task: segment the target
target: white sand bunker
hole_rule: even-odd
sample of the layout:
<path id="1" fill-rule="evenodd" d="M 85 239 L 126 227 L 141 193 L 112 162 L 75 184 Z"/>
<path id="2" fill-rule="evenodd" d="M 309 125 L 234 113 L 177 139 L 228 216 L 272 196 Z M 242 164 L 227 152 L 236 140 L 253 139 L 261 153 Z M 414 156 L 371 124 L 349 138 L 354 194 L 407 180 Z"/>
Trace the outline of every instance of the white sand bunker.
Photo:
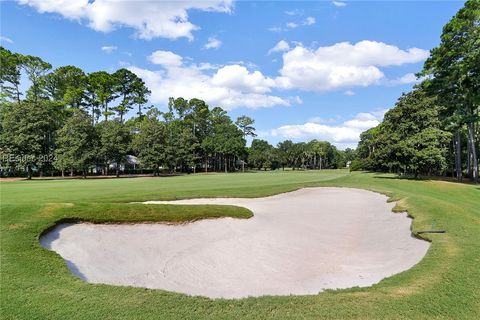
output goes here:
<path id="1" fill-rule="evenodd" d="M 167 202 L 151 201 L 146 203 L 203 204 L 225 204 L 246 207 L 255 214 L 252 219 L 239 219 L 225 218 L 199 221 L 183 225 L 149 224 L 118 225 L 70 224 L 60 225 L 41 239 L 42 246 L 57 252 L 67 261 L 67 265 L 74 274 L 89 282 L 154 288 L 214 298 L 235 298 L 266 295 L 316 294 L 326 288 L 343 288 L 372 285 L 384 278 L 411 268 L 425 256 L 430 243 L 412 237 L 410 230 L 411 220 L 404 214 L 391 213 L 394 203 L 386 203 L 387 197 L 379 194 L 363 190 L 344 188 L 310 188 L 264 198 L 250 199 L 196 199 Z"/>

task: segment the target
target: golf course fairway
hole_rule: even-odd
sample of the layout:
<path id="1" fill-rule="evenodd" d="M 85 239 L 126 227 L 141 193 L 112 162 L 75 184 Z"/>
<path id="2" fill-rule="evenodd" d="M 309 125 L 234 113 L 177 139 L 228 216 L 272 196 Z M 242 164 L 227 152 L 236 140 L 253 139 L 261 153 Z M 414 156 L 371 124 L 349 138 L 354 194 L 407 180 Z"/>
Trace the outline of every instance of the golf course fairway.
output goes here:
<path id="1" fill-rule="evenodd" d="M 1 182 L 1 319 L 195 319 L 270 318 L 295 319 L 302 318 L 321 319 L 474 319 L 480 312 L 480 202 L 480 186 L 440 181 L 400 179 L 393 175 L 366 173 L 350 173 L 344 169 L 343 170 L 255 172 L 241 174 L 199 174 L 174 177 L 70 180 L 44 180 Z M 306 187 L 345 187 L 368 190 L 383 194 L 396 201 L 395 212 L 409 211 L 412 234 L 432 242 L 425 257 L 410 269 L 387 278 L 372 286 L 326 291 L 316 294 L 289 296 L 267 296 L 238 299 L 210 299 L 155 289 L 88 283 L 73 275 L 60 255 L 41 246 L 39 238 L 60 223 L 86 222 L 118 224 L 148 222 L 181 223 L 208 218 L 229 217 L 240 219 L 252 218 L 252 211 L 236 206 L 203 204 L 199 205 L 141 204 L 146 201 L 198 198 L 252 198 L 265 197 L 301 189 Z M 417 233 L 432 230 L 445 230 L 445 233 Z"/>

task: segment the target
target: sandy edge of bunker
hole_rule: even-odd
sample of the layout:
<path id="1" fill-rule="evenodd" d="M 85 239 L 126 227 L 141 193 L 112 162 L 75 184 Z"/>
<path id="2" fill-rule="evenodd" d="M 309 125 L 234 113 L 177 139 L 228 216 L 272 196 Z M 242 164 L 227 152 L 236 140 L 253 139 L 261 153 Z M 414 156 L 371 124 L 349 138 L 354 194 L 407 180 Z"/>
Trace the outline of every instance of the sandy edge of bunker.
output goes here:
<path id="1" fill-rule="evenodd" d="M 385 278 L 409 269 L 424 258 L 430 243 L 414 237 L 411 231 L 411 220 L 407 213 L 391 212 L 396 203 L 384 195 L 363 189 L 319 187 L 315 188 L 304 188 L 263 198 L 208 198 L 167 201 L 148 201 L 144 204 L 188 204 L 237 205 L 251 210 L 255 216 L 249 219 L 222 218 L 199 220 L 185 224 L 146 223 L 118 224 L 63 223 L 43 232 L 40 241 L 43 246 L 60 254 L 72 272 L 87 282 L 142 287 L 216 298 L 241 298 L 251 296 L 316 294 L 326 289 L 339 289 L 357 286 L 364 287 L 373 285 Z"/>

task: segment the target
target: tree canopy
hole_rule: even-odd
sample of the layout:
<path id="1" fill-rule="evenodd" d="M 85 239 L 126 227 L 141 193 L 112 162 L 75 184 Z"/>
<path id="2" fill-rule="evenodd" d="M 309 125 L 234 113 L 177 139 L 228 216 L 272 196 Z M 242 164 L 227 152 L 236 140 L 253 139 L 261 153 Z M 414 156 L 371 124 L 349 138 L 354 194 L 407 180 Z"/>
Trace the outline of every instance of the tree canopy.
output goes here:
<path id="1" fill-rule="evenodd" d="M 451 175 L 460 180 L 465 175 L 477 182 L 479 169 L 477 152 L 479 148 L 480 120 L 480 1 L 468 0 L 460 11 L 444 26 L 439 46 L 431 50 L 431 55 L 425 62 L 423 69 L 418 75 L 424 80 L 410 92 L 401 96 L 393 109 L 386 113 L 383 123 L 361 134 L 354 164 L 355 169 L 378 170 L 396 172 L 404 174 Z"/>

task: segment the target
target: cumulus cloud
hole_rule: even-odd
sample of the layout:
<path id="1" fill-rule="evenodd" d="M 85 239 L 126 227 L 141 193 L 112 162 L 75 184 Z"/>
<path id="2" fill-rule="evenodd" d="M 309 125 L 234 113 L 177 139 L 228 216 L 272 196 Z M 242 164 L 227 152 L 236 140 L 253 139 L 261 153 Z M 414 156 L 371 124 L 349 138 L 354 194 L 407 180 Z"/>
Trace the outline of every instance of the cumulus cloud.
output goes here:
<path id="1" fill-rule="evenodd" d="M 13 42 L 13 40 L 5 36 L 1 36 L 0 34 L 0 41 L 2 42 L 6 42 L 12 44 Z"/>
<path id="2" fill-rule="evenodd" d="M 310 91 L 323 91 L 356 86 L 367 86 L 380 83 L 386 77 L 379 67 L 396 66 L 423 61 L 430 54 L 427 50 L 412 48 L 405 50 L 380 42 L 364 40 L 353 44 L 346 42 L 337 43 L 331 46 L 320 47 L 315 50 L 298 45 L 291 50 L 283 54 L 283 65 L 276 83 L 287 89 L 294 88 Z"/>
<path id="3" fill-rule="evenodd" d="M 294 22 L 290 22 L 286 23 L 287 28 L 291 28 L 292 29 L 298 27 L 298 24 Z"/>
<path id="4" fill-rule="evenodd" d="M 296 28 L 300 26 L 307 26 L 312 25 L 316 23 L 316 19 L 313 17 L 310 16 L 305 19 L 299 22 L 290 22 L 286 23 L 286 27 L 290 29 L 292 29 Z"/>
<path id="5" fill-rule="evenodd" d="M 178 66 L 182 65 L 183 61 L 182 63 L 183 58 L 180 56 L 170 51 L 165 51 L 159 50 L 154 52 L 149 56 L 147 57 L 149 61 L 153 63 L 154 64 L 160 65 L 168 67 L 173 66 Z"/>
<path id="6" fill-rule="evenodd" d="M 270 27 L 268 30 L 272 32 L 284 32 L 303 26 L 308 26 L 312 25 L 316 23 L 316 19 L 311 16 L 309 16 L 303 20 L 299 20 L 295 22 L 291 21 L 286 23 L 285 27 L 277 26 Z M 297 11 L 293 10 L 295 11 L 288 11 L 284 12 L 288 15 L 293 16 L 299 16 L 303 15 L 303 11 Z"/>
<path id="7" fill-rule="evenodd" d="M 299 15 L 303 15 L 304 13 L 304 11 L 299 9 L 293 9 L 295 10 L 291 10 L 285 11 L 285 14 L 288 15 L 292 16 Z"/>
<path id="8" fill-rule="evenodd" d="M 336 6 L 337 7 L 345 7 L 347 4 L 345 2 L 339 1 L 332 1 L 332 4 Z"/>
<path id="9" fill-rule="evenodd" d="M 289 44 L 285 40 L 281 40 L 273 47 L 268 51 L 268 55 L 269 54 L 276 52 L 282 52 L 290 50 L 290 48 Z"/>
<path id="10" fill-rule="evenodd" d="M 396 79 L 390 81 L 390 84 L 394 85 L 399 84 L 414 84 L 423 81 L 424 77 L 417 78 L 417 76 L 413 73 L 408 73 Z"/>
<path id="11" fill-rule="evenodd" d="M 339 120 L 339 116 L 330 118 L 317 117 L 313 117 L 307 120 L 309 121 L 306 122 L 315 123 L 320 123 L 318 124 L 325 123 L 333 123 L 338 121 Z"/>
<path id="12" fill-rule="evenodd" d="M 354 96 L 355 94 L 355 92 L 351 90 L 346 90 L 344 93 L 344 95 L 349 96 Z"/>
<path id="13" fill-rule="evenodd" d="M 197 97 L 203 99 L 213 106 L 220 106 L 226 109 L 233 109 L 239 107 L 255 108 L 279 106 L 288 106 L 294 103 L 302 103 L 299 97 L 284 98 L 270 94 L 276 84 L 275 80 L 264 75 L 259 71 L 251 71 L 245 65 L 235 64 L 223 66 L 217 66 L 209 64 L 198 64 L 190 63 L 175 53 L 167 51 L 156 51 L 147 58 L 159 66 L 159 70 L 151 70 L 134 67 L 128 68 L 143 79 L 152 92 L 151 99 L 153 103 L 165 103 L 170 96 L 189 98 Z"/>
<path id="14" fill-rule="evenodd" d="M 217 49 L 222 45 L 222 41 L 219 40 L 214 37 L 210 37 L 209 36 L 208 41 L 204 46 L 203 48 L 206 49 Z"/>
<path id="15" fill-rule="evenodd" d="M 117 46 L 103 46 L 102 45 L 101 50 L 107 53 L 111 53 L 116 50 L 117 50 Z"/>
<path id="16" fill-rule="evenodd" d="M 135 29 L 137 38 L 150 39 L 158 37 L 173 39 L 183 37 L 193 39 L 192 32 L 200 28 L 188 20 L 188 12 L 192 10 L 208 11 L 230 13 L 233 8 L 233 0 L 182 1 L 123 1 L 101 0 L 17 0 L 20 4 L 34 7 L 39 13 L 56 13 L 70 20 L 87 21 L 89 27 L 97 31 L 109 32 L 119 27 L 129 27 Z"/>
<path id="17" fill-rule="evenodd" d="M 302 23 L 304 25 L 312 25 L 316 23 L 316 19 L 313 17 L 310 16 L 306 18 Z"/>
<path id="18" fill-rule="evenodd" d="M 399 65 L 421 61 L 429 55 L 427 51 L 415 48 L 404 50 L 380 42 L 364 41 L 352 44 L 346 42 L 315 49 L 305 48 L 299 43 L 293 48 L 283 39 L 268 52 L 283 51 L 283 64 L 277 77 L 268 76 L 259 71 L 257 66 L 239 61 L 222 66 L 205 63 L 197 64 L 173 52 L 159 50 L 152 53 L 147 59 L 159 67 L 155 70 L 143 69 L 136 67 L 129 68 L 143 78 L 152 91 L 152 103 L 165 103 L 170 96 L 189 98 L 201 97 L 213 105 L 219 105 L 228 109 L 240 107 L 258 108 L 262 107 L 285 106 L 302 103 L 299 97 L 287 97 L 272 94 L 272 90 L 282 90 L 297 89 L 311 91 L 343 90 L 345 95 L 353 95 L 352 87 L 367 86 L 374 84 L 389 85 L 395 83 L 385 78 L 382 67 Z M 402 81 L 407 81 L 412 76 L 404 76 Z M 348 122 L 350 130 L 355 130 Z"/>
<path id="19" fill-rule="evenodd" d="M 360 135 L 362 132 L 379 124 L 386 110 L 382 110 L 373 112 L 361 113 L 350 119 L 338 125 L 326 124 L 335 121 L 331 119 L 314 118 L 303 124 L 294 124 L 284 125 L 269 132 L 265 135 L 277 137 L 284 139 L 314 139 L 330 141 L 338 147 L 344 148 L 349 147 L 355 147 L 359 140 Z"/>
<path id="20" fill-rule="evenodd" d="M 285 31 L 282 27 L 274 26 L 272 28 L 271 26 L 268 30 L 272 32 L 280 32 Z"/>

